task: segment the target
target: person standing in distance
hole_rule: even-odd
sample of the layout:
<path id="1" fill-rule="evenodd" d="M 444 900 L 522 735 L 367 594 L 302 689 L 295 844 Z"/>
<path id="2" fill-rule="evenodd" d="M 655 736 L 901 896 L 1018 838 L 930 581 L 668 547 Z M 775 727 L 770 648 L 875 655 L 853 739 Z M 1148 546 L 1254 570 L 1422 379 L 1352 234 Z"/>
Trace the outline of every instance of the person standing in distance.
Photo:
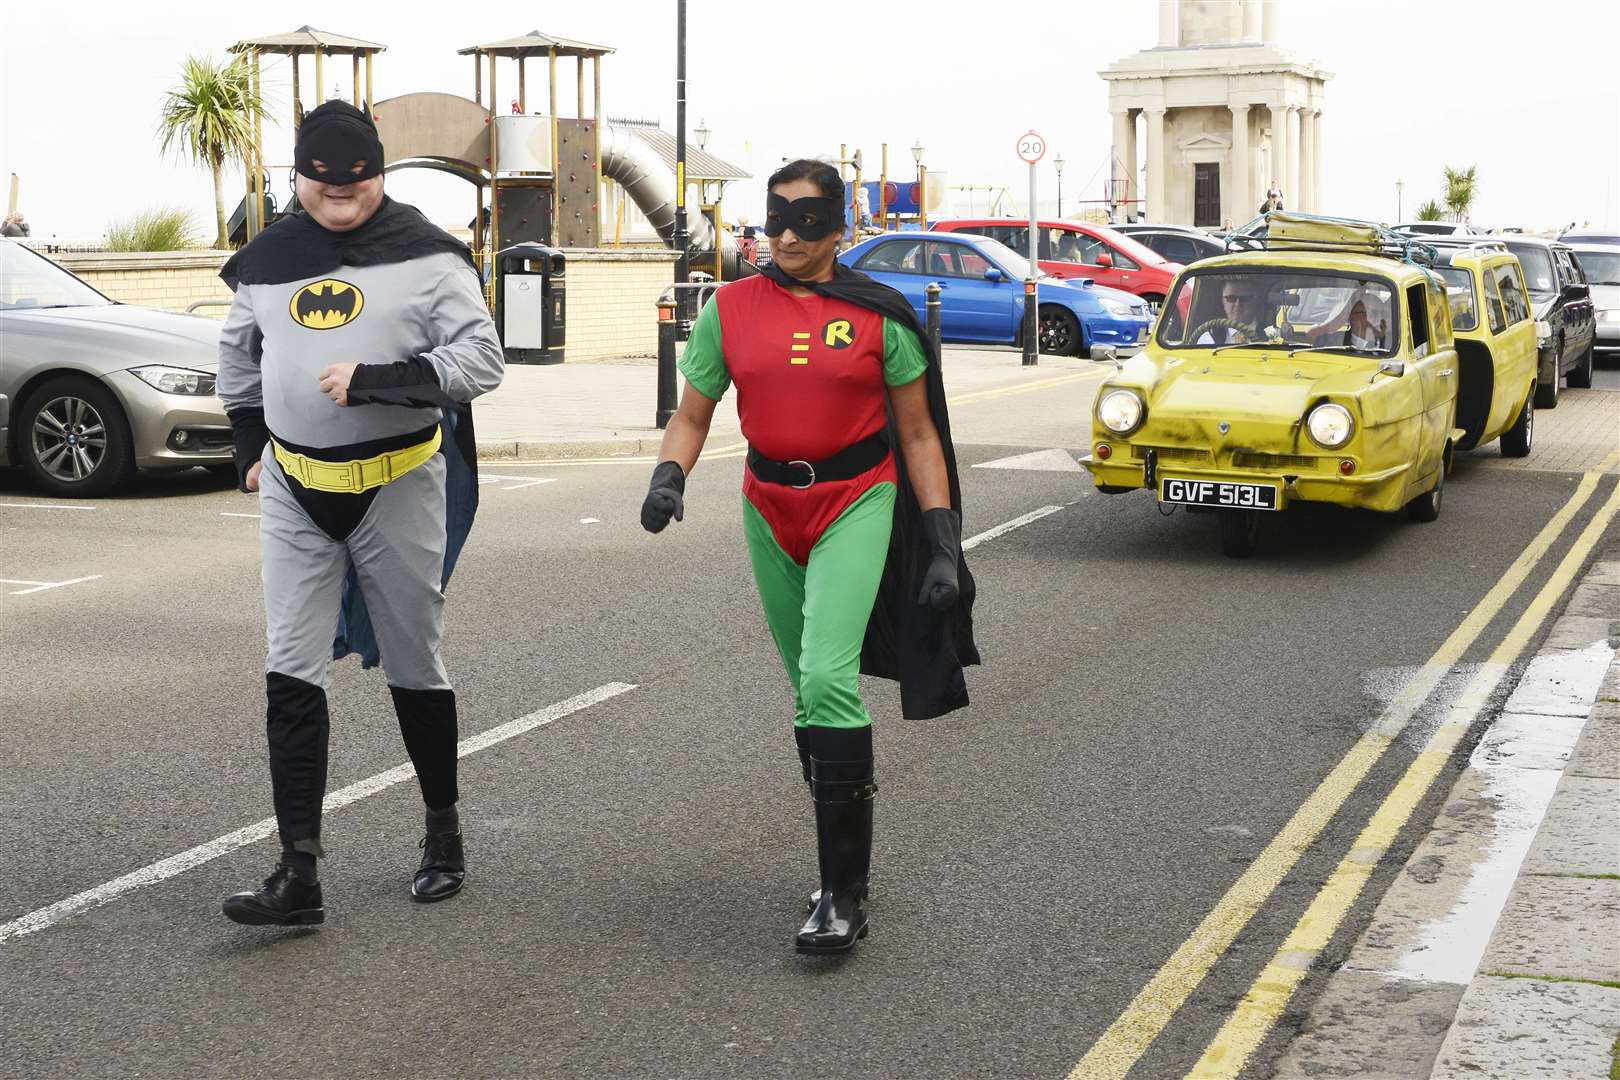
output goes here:
<path id="1" fill-rule="evenodd" d="M 975 586 L 961 555 L 960 493 L 938 361 L 903 296 L 834 260 L 844 228 L 844 187 L 835 167 L 805 158 L 783 166 L 769 179 L 765 230 L 773 257 L 770 268 L 720 288 L 699 315 L 679 365 L 688 383 L 665 435 L 640 520 L 654 534 L 684 516 L 685 482 L 705 442 L 716 402 L 735 383 L 742 430 L 750 445 L 743 485 L 744 533 L 764 614 L 793 689 L 795 743 L 815 807 L 820 888 L 795 939 L 802 953 L 845 952 L 869 931 L 866 910 L 876 787 L 870 717 L 859 695 L 860 672 L 899 679 L 905 717 L 936 717 L 968 704 L 962 665 L 979 663 L 970 625 Z"/>
<path id="2" fill-rule="evenodd" d="M 426 806 L 423 854 L 410 891 L 418 901 L 442 900 L 461 889 L 466 868 L 458 813 L 456 701 L 442 659 L 444 586 L 470 526 L 476 499 L 470 401 L 500 385 L 504 358 L 467 247 L 384 193 L 383 149 L 371 117 L 343 101 L 327 101 L 305 117 L 295 137 L 296 193 L 303 211 L 275 223 L 228 262 L 221 274 L 237 293 L 222 330 L 217 387 L 231 420 L 241 490 L 259 493 L 267 639 L 266 690 L 271 787 L 283 853 L 262 886 L 227 897 L 223 913 L 240 924 L 319 924 L 326 917 L 316 871 L 328 761 L 327 665 L 355 650 L 368 668 L 380 660 Z"/>

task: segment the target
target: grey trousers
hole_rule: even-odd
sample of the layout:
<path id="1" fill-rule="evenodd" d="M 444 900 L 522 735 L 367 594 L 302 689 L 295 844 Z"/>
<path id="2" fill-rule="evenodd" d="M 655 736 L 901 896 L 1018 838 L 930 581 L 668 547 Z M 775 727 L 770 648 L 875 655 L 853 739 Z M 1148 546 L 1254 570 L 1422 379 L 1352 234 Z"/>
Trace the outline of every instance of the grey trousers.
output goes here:
<path id="1" fill-rule="evenodd" d="M 345 542 L 336 541 L 313 522 L 295 497 L 269 446 L 262 457 L 260 492 L 262 568 L 268 648 L 266 671 L 282 673 L 325 689 L 338 620 L 343 580 L 352 563 L 378 640 L 382 665 L 389 685 L 409 690 L 450 689 L 441 655 L 444 595 L 441 588 L 446 544 L 445 459 L 439 455 L 379 489 L 368 511 Z"/>

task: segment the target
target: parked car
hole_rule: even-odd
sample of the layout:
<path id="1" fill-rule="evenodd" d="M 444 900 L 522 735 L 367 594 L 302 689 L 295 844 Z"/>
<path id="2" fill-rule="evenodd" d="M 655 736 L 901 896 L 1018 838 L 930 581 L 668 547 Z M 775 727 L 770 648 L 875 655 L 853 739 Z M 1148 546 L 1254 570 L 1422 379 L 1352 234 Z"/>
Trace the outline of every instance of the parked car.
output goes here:
<path id="1" fill-rule="evenodd" d="M 1620 245 L 1620 234 L 1612 229 L 1606 229 L 1581 228 L 1568 230 L 1559 236 L 1560 241 L 1570 244 L 1585 244 Z"/>
<path id="2" fill-rule="evenodd" d="M 880 233 L 839 254 L 838 260 L 900 291 L 923 320 L 925 316 L 925 286 L 933 281 L 941 285 L 941 336 L 944 341 L 995 344 L 1021 344 L 1024 303 L 1023 281 L 1030 269 L 1025 258 L 986 236 L 932 232 Z M 1065 281 L 1041 274 L 1036 281 L 1039 351 L 1062 355 L 1082 355 L 1097 345 L 1132 349 L 1146 340 L 1151 320 L 1148 304 L 1135 296 L 1094 284 L 1091 280 Z"/>
<path id="3" fill-rule="evenodd" d="M 1440 513 L 1445 476 L 1462 431 L 1457 428 L 1458 358 L 1442 279 L 1422 263 L 1434 255 L 1422 245 L 1376 225 L 1275 212 L 1261 247 L 1201 262 L 1179 277 L 1146 350 L 1122 364 L 1099 388 L 1090 422 L 1091 452 L 1084 462 L 1100 492 L 1116 494 L 1147 488 L 1159 503 L 1218 511 L 1223 551 L 1234 558 L 1253 554 L 1262 514 L 1284 511 L 1294 502 L 1315 501 L 1387 512 L 1403 510 L 1415 521 L 1433 521 Z"/>
<path id="4" fill-rule="evenodd" d="M 1434 267 L 1444 280 L 1458 357 L 1458 397 L 1456 426 L 1464 432 L 1456 447 L 1465 451 L 1499 438 L 1503 456 L 1527 457 L 1533 442 L 1534 394 L 1538 368 L 1537 337 L 1519 262 L 1501 241 L 1460 236 L 1427 240 L 1441 255 Z"/>
<path id="5" fill-rule="evenodd" d="M 1524 236 L 1509 236 L 1501 239 L 1521 263 L 1537 327 L 1540 361 L 1536 408 L 1555 408 L 1558 402 L 1560 383 L 1566 378 L 1571 388 L 1589 388 L 1592 384 L 1595 337 L 1595 313 L 1589 287 L 1568 243 Z"/>
<path id="6" fill-rule="evenodd" d="M 1399 223 L 1389 227 L 1395 230 L 1421 236 L 1454 236 L 1477 235 L 1476 230 L 1464 222 L 1451 222 L 1434 220 Z"/>
<path id="7" fill-rule="evenodd" d="M 1139 296 L 1153 306 L 1162 302 L 1182 264 L 1166 261 L 1159 253 L 1107 227 L 1063 220 L 1041 220 L 1037 222 L 1037 260 L 1041 271 L 1061 279 L 1091 278 L 1099 284 Z M 948 219 L 930 224 L 931 230 L 986 236 L 1027 257 L 1029 221 L 1012 218 L 981 218 L 977 219 Z"/>
<path id="8" fill-rule="evenodd" d="M 1161 225 L 1146 223 L 1114 224 L 1111 228 L 1154 250 L 1167 260 L 1186 266 L 1206 258 L 1226 254 L 1224 241 L 1204 231 L 1188 226 Z"/>
<path id="9" fill-rule="evenodd" d="M 1599 354 L 1611 359 L 1620 348 L 1620 241 L 1602 244 L 1580 240 L 1570 246 L 1588 285 L 1594 309 L 1595 327 L 1595 347 Z"/>
<path id="10" fill-rule="evenodd" d="M 82 498 L 105 494 L 129 479 L 137 468 L 170 469 L 203 465 L 228 469 L 232 459 L 229 420 L 214 389 L 220 324 L 215 320 L 114 302 L 62 267 L 12 240 L 0 240 L 0 464 L 19 464 L 39 487 L 55 496 Z"/>

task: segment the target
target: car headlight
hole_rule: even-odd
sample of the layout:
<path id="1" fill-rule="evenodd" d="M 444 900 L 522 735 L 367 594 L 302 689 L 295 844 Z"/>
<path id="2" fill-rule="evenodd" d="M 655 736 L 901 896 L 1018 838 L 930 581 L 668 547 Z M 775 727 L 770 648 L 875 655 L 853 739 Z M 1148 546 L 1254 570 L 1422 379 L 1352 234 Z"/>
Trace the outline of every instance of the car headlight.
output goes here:
<path id="1" fill-rule="evenodd" d="M 214 394 L 216 385 L 215 374 L 194 370 L 158 365 L 152 365 L 130 369 L 132 373 L 154 388 L 164 393 L 200 396 Z"/>
<path id="2" fill-rule="evenodd" d="M 1538 345 L 1545 345 L 1550 338 L 1551 332 L 1550 322 L 1538 319 L 1535 323 Z"/>
<path id="3" fill-rule="evenodd" d="M 1345 445 L 1350 439 L 1354 431 L 1354 423 L 1351 414 L 1344 406 L 1333 403 L 1324 403 L 1314 408 L 1307 417 L 1307 429 L 1310 436 L 1318 445 L 1328 449 L 1336 449 Z"/>
<path id="4" fill-rule="evenodd" d="M 1108 298 L 1099 298 L 1099 302 L 1105 311 L 1118 318 L 1129 317 L 1133 314 L 1132 306 L 1127 303 Z"/>
<path id="5" fill-rule="evenodd" d="M 1121 435 L 1129 434 L 1140 426 L 1145 416 L 1145 406 L 1141 397 L 1132 390 L 1116 389 L 1105 394 L 1097 405 L 1097 418 L 1108 430 Z"/>

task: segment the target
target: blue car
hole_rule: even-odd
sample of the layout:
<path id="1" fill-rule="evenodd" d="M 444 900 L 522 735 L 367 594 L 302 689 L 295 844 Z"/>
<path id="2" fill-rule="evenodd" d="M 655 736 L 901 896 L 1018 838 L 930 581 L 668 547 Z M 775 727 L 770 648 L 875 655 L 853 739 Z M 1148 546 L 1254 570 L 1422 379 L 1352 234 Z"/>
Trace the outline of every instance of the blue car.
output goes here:
<path id="1" fill-rule="evenodd" d="M 905 232 L 870 237 L 839 255 L 839 261 L 897 289 L 911 303 L 920 320 L 924 319 L 925 285 L 937 282 L 941 287 L 941 336 L 946 342 L 1020 344 L 1024 305 L 1023 281 L 1029 265 L 1024 258 L 994 239 L 967 234 Z M 1107 345 L 1123 350 L 1144 344 L 1149 334 L 1151 318 L 1147 303 L 1132 294 L 1095 285 L 1090 279 L 1061 280 L 1041 275 L 1037 281 L 1039 351 L 1059 355 L 1085 355 L 1094 346 Z"/>

